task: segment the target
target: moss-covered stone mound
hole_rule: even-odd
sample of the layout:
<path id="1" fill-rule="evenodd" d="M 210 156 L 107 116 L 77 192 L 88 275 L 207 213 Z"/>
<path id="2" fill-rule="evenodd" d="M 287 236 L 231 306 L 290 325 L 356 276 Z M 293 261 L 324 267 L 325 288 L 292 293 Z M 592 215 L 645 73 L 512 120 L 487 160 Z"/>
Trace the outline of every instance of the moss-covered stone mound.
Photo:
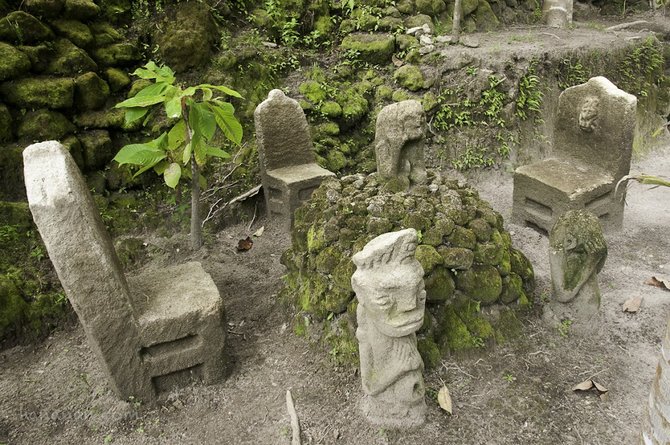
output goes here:
<path id="1" fill-rule="evenodd" d="M 282 262 L 288 269 L 281 297 L 295 307 L 297 313 L 295 331 L 302 334 L 310 324 L 323 322 L 324 330 L 323 338 L 330 344 L 332 354 L 343 361 L 356 360 L 355 311 L 356 302 L 350 281 L 355 268 L 350 257 L 379 234 L 411 227 L 420 231 L 420 243 L 415 254 L 424 269 L 427 295 L 426 321 L 419 333 L 419 349 L 427 366 L 435 365 L 444 355 L 501 341 L 512 331 L 519 330 L 514 308 L 529 306 L 534 285 L 534 274 L 531 264 L 522 253 L 512 247 L 510 235 L 503 229 L 503 218 L 470 187 L 429 172 L 427 183 L 410 191 L 393 193 L 380 184 L 376 173 L 369 175 L 354 175 L 325 181 L 308 202 L 296 211 L 291 248 L 282 255 Z"/>

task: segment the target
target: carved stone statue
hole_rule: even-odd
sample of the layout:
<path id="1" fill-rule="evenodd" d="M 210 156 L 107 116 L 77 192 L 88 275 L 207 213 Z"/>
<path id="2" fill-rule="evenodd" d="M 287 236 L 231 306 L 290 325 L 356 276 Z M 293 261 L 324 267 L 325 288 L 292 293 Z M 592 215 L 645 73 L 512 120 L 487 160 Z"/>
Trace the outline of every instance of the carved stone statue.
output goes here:
<path id="1" fill-rule="evenodd" d="M 599 107 L 599 101 L 597 97 L 591 96 L 587 96 L 584 101 L 581 108 L 578 120 L 578 123 L 581 130 L 587 132 L 592 132 L 596 129 Z"/>
<path id="2" fill-rule="evenodd" d="M 569 318 L 575 322 L 587 322 L 597 314 L 600 304 L 600 293 L 597 280 L 597 275 L 604 265 L 607 255 L 607 248 L 600 223 L 596 216 L 586 210 L 571 210 L 562 215 L 555 223 L 550 234 L 550 264 L 552 283 L 555 299 L 561 303 L 568 303 L 570 312 Z"/>
<path id="3" fill-rule="evenodd" d="M 426 172 L 424 158 L 425 117 L 422 105 L 417 100 L 407 100 L 384 107 L 379 114 L 376 123 L 376 133 L 375 150 L 378 174 L 391 190 L 396 191 L 408 190 L 411 186 L 423 183 L 426 179 Z"/>
<path id="4" fill-rule="evenodd" d="M 359 342 L 360 364 L 363 389 L 365 394 L 361 403 L 362 412 L 371 423 L 389 428 L 407 428 L 420 425 L 425 421 L 426 406 L 424 398 L 425 390 L 422 373 L 424 365 L 417 349 L 416 331 L 423 325 L 426 294 L 424 287 L 423 269 L 414 256 L 417 245 L 417 232 L 413 229 L 406 229 L 401 231 L 383 234 L 370 241 L 363 250 L 352 256 L 357 269 L 352 278 L 352 286 L 358 298 L 357 318 L 358 325 L 356 336 Z"/>

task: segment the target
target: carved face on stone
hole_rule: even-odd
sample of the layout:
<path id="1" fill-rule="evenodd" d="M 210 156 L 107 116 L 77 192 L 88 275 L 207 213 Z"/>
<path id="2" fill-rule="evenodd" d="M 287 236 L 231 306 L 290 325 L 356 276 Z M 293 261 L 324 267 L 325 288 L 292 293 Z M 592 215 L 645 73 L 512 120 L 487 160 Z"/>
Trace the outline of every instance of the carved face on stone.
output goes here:
<path id="1" fill-rule="evenodd" d="M 407 141 L 409 141 L 422 139 L 424 136 L 424 124 L 425 118 L 422 110 L 418 110 L 421 112 L 414 112 L 417 111 L 413 109 L 403 117 L 402 123 L 403 125 L 403 133 Z"/>
<path id="2" fill-rule="evenodd" d="M 598 117 L 599 111 L 599 102 L 598 98 L 592 96 L 588 96 L 584 101 L 581 108 L 578 121 L 580 129 L 585 132 L 593 132 L 596 127 L 596 122 Z"/>
<path id="3" fill-rule="evenodd" d="M 557 299 L 563 303 L 572 300 L 590 277 L 598 273 L 604 265 L 607 255 L 607 249 L 601 226 L 597 217 L 587 211 L 579 210 L 572 210 L 564 214 L 555 224 L 550 234 L 550 255 L 552 280 Z"/>
<path id="4" fill-rule="evenodd" d="M 402 337 L 417 331 L 423 323 L 426 295 L 424 284 L 422 267 L 414 257 L 417 244 L 416 232 L 413 228 L 381 235 L 367 244 L 364 250 L 355 255 L 353 259 L 358 268 L 352 277 L 352 286 L 360 303 L 366 310 L 368 316 L 378 330 L 389 337 Z"/>

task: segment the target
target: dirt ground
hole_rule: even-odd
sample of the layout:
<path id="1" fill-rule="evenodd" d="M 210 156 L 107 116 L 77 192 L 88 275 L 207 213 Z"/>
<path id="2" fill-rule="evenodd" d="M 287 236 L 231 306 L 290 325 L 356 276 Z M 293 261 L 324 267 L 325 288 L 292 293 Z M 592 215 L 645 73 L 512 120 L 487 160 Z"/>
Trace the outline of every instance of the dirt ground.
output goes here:
<path id="1" fill-rule="evenodd" d="M 229 227 L 196 255 L 188 254 L 186 238 L 178 236 L 169 240 L 146 237 L 151 266 L 198 259 L 212 275 L 224 299 L 227 315 L 227 378 L 217 385 L 188 387 L 169 394 L 153 405 L 118 401 L 111 392 L 78 324 L 61 328 L 42 343 L 0 351 L 0 444 L 216 444 L 290 444 L 291 428 L 285 402 L 286 389 L 291 389 L 302 427 L 303 443 L 314 444 L 622 444 L 636 443 L 642 409 L 649 392 L 670 307 L 670 292 L 643 284 L 653 276 L 670 283 L 670 190 L 633 184 L 629 190 L 623 232 L 607 236 L 609 256 L 599 279 L 602 295 L 602 322 L 596 333 L 584 337 L 569 329 L 562 333 L 542 321 L 541 299 L 549 295 L 548 239 L 533 230 L 511 224 L 512 176 L 504 171 L 484 171 L 468 179 L 505 219 L 514 243 L 532 260 L 538 281 L 538 309 L 523 318 L 524 334 L 516 341 L 466 357 L 447 357 L 439 368 L 426 373 L 428 413 L 426 425 L 414 431 L 396 432 L 369 426 L 359 414 L 357 404 L 361 395 L 360 378 L 355 370 L 335 367 L 324 348 L 295 336 L 288 324 L 290 317 L 276 300 L 284 270 L 279 258 L 290 239 L 264 220 Z M 634 162 L 631 171 L 670 176 L 670 146 Z M 590 377 L 610 390 L 605 401 L 594 393 L 573 393 L 572 386 Z M 449 388 L 455 405 L 451 417 L 439 409 L 435 395 L 444 382 Z M 266 229 L 247 253 L 236 252 L 237 242 L 262 226 Z M 623 313 L 622 303 L 635 295 L 645 298 L 637 314 Z"/>

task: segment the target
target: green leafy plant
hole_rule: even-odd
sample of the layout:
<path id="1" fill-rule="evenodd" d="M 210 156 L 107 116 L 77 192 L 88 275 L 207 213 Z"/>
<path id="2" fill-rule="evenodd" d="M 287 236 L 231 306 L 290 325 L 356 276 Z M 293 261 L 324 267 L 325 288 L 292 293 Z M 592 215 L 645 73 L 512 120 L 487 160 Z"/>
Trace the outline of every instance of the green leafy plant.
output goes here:
<path id="1" fill-rule="evenodd" d="M 535 74 L 535 68 L 532 63 L 526 72 L 519 81 L 518 93 L 515 105 L 516 105 L 516 109 L 515 113 L 521 120 L 525 120 L 529 117 L 530 113 L 540 113 L 542 103 L 543 95 L 539 87 L 540 81 L 539 77 Z"/>
<path id="2" fill-rule="evenodd" d="M 558 331 L 560 336 L 566 338 L 564 337 L 568 337 L 572 323 L 572 320 L 568 319 L 563 319 L 558 326 Z"/>
<path id="3" fill-rule="evenodd" d="M 202 244 L 200 205 L 200 190 L 206 186 L 206 181 L 201 171 L 210 157 L 229 158 L 229 154 L 221 148 L 212 145 L 218 127 L 226 138 L 236 144 L 240 144 L 242 137 L 242 126 L 234 115 L 234 108 L 232 104 L 222 99 L 219 95 L 241 98 L 240 94 L 228 87 L 204 84 L 183 88 L 177 85 L 173 70 L 166 66 L 158 66 L 152 60 L 142 68 L 138 68 L 133 74 L 139 78 L 154 81 L 135 95 L 115 106 L 126 109 L 125 119 L 128 124 L 144 118 L 144 125 L 156 108 L 163 108 L 166 116 L 172 124 L 168 130 L 149 142 L 127 145 L 121 148 L 114 159 L 120 164 L 131 164 L 139 167 L 136 176 L 150 169 L 163 176 L 165 182 L 170 188 L 175 188 L 183 177 L 191 180 L 191 242 L 194 249 L 200 248 Z"/>

